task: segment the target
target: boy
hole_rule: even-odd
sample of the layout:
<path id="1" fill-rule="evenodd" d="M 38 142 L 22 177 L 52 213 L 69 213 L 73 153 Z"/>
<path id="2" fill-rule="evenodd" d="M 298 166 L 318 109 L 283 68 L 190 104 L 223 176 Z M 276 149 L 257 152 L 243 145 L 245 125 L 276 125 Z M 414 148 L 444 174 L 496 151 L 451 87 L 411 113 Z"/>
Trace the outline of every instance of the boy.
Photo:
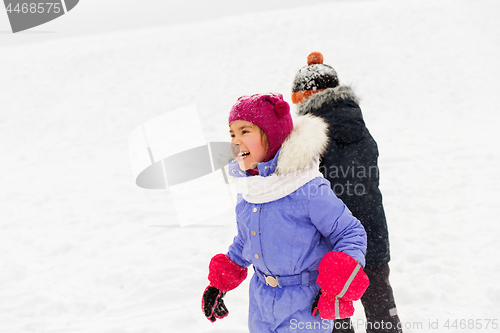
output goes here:
<path id="1" fill-rule="evenodd" d="M 302 115 L 309 114 L 323 118 L 329 125 L 329 144 L 320 164 L 320 170 L 329 181 L 335 193 L 361 222 L 366 231 L 368 240 L 365 271 L 369 278 L 370 285 L 361 299 L 367 319 L 367 332 L 402 333 L 391 286 L 389 282 L 389 268 L 388 263 L 390 259 L 388 231 L 379 184 L 377 160 L 378 156 L 377 145 L 365 125 L 356 95 L 349 86 L 339 85 L 337 74 L 331 66 L 323 64 L 323 55 L 317 51 L 308 55 L 308 65 L 300 69 L 295 78 L 292 89 L 292 102 L 298 105 L 298 113 Z M 345 320 L 338 320 L 334 332 L 354 332 L 349 317 Z"/>

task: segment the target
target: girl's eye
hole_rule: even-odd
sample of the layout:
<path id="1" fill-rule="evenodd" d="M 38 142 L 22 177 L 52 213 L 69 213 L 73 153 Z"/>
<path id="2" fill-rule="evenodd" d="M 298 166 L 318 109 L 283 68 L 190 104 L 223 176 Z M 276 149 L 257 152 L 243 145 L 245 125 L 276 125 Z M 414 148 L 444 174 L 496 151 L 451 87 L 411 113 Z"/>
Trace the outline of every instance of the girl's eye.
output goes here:
<path id="1" fill-rule="evenodd" d="M 247 130 L 243 130 L 242 133 L 243 134 L 248 133 L 248 131 Z"/>

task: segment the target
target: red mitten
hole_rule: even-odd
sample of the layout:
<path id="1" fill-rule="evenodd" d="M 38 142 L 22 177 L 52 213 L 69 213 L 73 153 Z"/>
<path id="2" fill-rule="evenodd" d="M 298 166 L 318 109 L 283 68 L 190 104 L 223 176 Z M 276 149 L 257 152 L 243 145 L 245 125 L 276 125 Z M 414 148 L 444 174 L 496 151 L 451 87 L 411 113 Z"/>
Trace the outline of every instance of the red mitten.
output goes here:
<path id="1" fill-rule="evenodd" d="M 239 286 L 247 277 L 247 268 L 239 266 L 234 262 L 225 254 L 216 254 L 211 260 L 209 267 L 209 273 L 208 278 L 210 282 L 210 285 L 224 292 L 232 290 Z"/>
<path id="2" fill-rule="evenodd" d="M 321 288 L 319 297 L 313 306 L 312 313 L 314 316 L 318 311 L 321 318 L 326 319 L 340 319 L 352 316 L 354 312 L 352 301 L 359 300 L 369 285 L 369 281 L 360 264 L 347 254 L 342 252 L 333 251 L 325 254 L 318 268 L 319 272 L 317 282 Z"/>
<path id="3" fill-rule="evenodd" d="M 333 295 L 326 294 L 320 290 L 313 305 L 312 311 L 312 315 L 315 316 L 319 313 L 321 318 L 326 319 L 338 319 L 347 318 L 351 317 L 354 313 L 353 301 L 347 301 L 338 298 Z M 335 308 L 337 299 L 337 303 L 338 309 Z"/>

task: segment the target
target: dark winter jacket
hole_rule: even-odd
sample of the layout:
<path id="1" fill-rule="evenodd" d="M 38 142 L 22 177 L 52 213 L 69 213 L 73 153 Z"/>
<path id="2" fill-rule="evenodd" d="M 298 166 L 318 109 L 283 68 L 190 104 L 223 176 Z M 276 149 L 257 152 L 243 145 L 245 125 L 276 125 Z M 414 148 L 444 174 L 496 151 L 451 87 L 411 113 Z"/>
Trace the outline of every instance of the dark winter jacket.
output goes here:
<path id="1" fill-rule="evenodd" d="M 320 164 L 320 170 L 330 182 L 333 190 L 352 212 L 361 222 L 366 230 L 368 242 L 366 258 L 366 267 L 374 267 L 383 265 L 388 263 L 390 259 L 388 232 L 385 214 L 382 203 L 382 195 L 379 189 L 378 154 L 377 144 L 366 127 L 362 115 L 356 96 L 349 86 L 340 86 L 335 88 L 330 88 L 313 95 L 303 104 L 299 104 L 298 114 L 310 114 L 321 117 L 326 120 L 329 125 L 329 131 L 330 142 Z"/>

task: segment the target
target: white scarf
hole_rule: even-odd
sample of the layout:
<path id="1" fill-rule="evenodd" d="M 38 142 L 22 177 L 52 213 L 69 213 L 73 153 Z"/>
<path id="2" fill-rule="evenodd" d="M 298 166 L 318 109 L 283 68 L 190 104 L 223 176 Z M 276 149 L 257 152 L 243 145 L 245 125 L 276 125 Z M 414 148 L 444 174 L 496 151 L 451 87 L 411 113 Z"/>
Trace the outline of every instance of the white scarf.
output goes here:
<path id="1" fill-rule="evenodd" d="M 234 178 L 237 192 L 242 194 L 244 199 L 250 203 L 259 204 L 274 201 L 282 198 L 292 193 L 313 179 L 319 177 L 324 177 L 319 170 L 319 161 L 317 158 L 310 167 L 291 173 L 280 175 L 273 174 L 267 177 L 258 176 L 242 177 L 238 177 Z"/>

